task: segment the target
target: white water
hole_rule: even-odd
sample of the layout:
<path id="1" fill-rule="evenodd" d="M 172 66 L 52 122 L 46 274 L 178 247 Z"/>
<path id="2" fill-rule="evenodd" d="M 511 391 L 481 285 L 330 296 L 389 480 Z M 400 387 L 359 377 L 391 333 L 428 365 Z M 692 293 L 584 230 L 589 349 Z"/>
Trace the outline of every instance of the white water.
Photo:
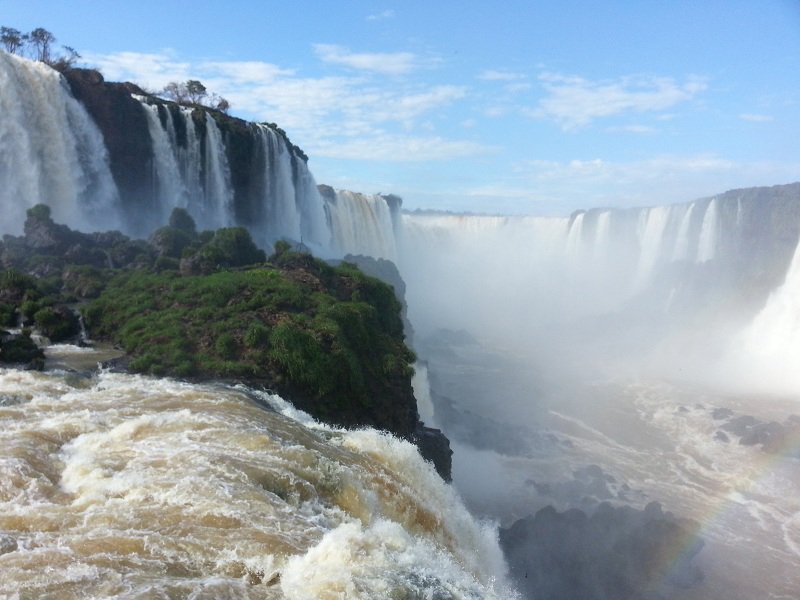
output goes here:
<path id="1" fill-rule="evenodd" d="M 330 215 L 331 230 L 334 250 L 342 255 L 347 254 L 360 254 L 397 261 L 398 254 L 396 242 L 395 219 L 386 200 L 378 195 L 367 195 L 346 191 L 336 191 L 335 200 L 326 204 Z"/>
<path id="2" fill-rule="evenodd" d="M 479 524 L 467 513 L 451 487 L 445 485 L 410 444 L 372 430 L 341 431 L 318 424 L 277 397 L 223 388 L 108 374 L 86 379 L 0 369 L 0 597 L 45 598 L 237 597 L 303 600 L 313 598 L 508 598 L 510 592 L 502 587 L 503 562 L 491 527 Z"/>
<path id="3" fill-rule="evenodd" d="M 72 96 L 58 73 L 42 64 L 28 61 L 0 51 L 0 214 L 0 233 L 20 233 L 27 209 L 39 203 L 49 203 L 54 219 L 74 227 L 97 228 L 117 226 L 116 213 L 117 191 L 110 172 L 101 134 L 82 107 Z"/>
<path id="4" fill-rule="evenodd" d="M 629 210 L 587 211 L 570 220 L 417 214 L 404 214 L 400 264 L 420 358 L 428 362 L 434 419 L 454 443 L 453 480 L 473 510 L 510 523 L 546 505 L 586 508 L 603 499 L 640 508 L 654 499 L 679 516 L 696 519 L 707 545 L 697 559 L 707 581 L 687 590 L 669 589 L 670 600 L 707 600 L 796 597 L 800 588 L 800 520 L 796 519 L 800 492 L 795 433 L 769 449 L 740 445 L 736 435 L 718 436 L 724 420 L 713 417 L 714 408 L 731 408 L 735 415 L 785 423 L 800 405 L 800 255 L 795 191 L 790 199 L 781 198 L 782 238 L 773 232 L 775 216 L 765 196 L 743 200 L 732 194 L 682 205 Z M 599 465 L 610 479 L 588 484 L 577 474 L 590 465 Z M 440 332 L 440 328 L 468 331 L 476 343 L 449 342 L 464 337 Z"/>
<path id="5" fill-rule="evenodd" d="M 214 119 L 206 112 L 205 119 L 207 131 L 206 139 L 205 168 L 204 196 L 202 206 L 199 211 L 202 215 L 199 219 L 199 225 L 206 228 L 225 227 L 232 225 L 233 199 L 233 190 L 231 184 L 230 171 L 221 133 Z M 194 136 L 192 123 L 192 130 L 187 129 L 187 137 Z M 192 118 L 186 118 L 187 123 L 192 122 Z"/>
<path id="6" fill-rule="evenodd" d="M 717 202 L 716 199 L 712 199 L 707 206 L 704 216 L 701 229 L 698 247 L 698 254 L 697 258 L 698 262 L 706 262 L 714 258 L 716 253 L 716 246 L 718 226 Z"/>
<path id="7" fill-rule="evenodd" d="M 729 349 L 727 360 L 734 378 L 738 382 L 743 376 L 766 382 L 765 389 L 776 389 L 782 392 L 800 390 L 800 243 L 798 243 L 792 261 L 782 285 L 771 293 L 764 307 L 755 317 L 747 328 L 733 340 Z"/>

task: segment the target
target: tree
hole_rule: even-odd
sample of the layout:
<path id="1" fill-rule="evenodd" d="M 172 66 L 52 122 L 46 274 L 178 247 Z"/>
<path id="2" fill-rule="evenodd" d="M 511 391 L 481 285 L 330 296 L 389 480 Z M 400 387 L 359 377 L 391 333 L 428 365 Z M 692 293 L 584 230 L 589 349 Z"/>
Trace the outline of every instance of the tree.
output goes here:
<path id="1" fill-rule="evenodd" d="M 214 93 L 209 96 L 206 105 L 226 114 L 230 108 L 231 104 L 228 100 Z"/>
<path id="2" fill-rule="evenodd" d="M 230 102 L 226 99 L 214 93 L 209 94 L 204 84 L 198 80 L 190 80 L 183 82 L 171 82 L 167 84 L 159 94 L 163 97 L 167 99 L 183 105 L 199 105 L 209 107 L 225 113 L 230 109 Z"/>
<path id="3" fill-rule="evenodd" d="M 18 30 L 13 28 L 2 26 L 4 27 L 0 27 L 0 42 L 8 53 L 15 54 L 23 47 L 27 40 L 28 35 L 24 35 Z"/>
<path id="4" fill-rule="evenodd" d="M 169 82 L 163 89 L 160 94 L 167 99 L 172 100 L 180 104 L 185 104 L 187 101 L 187 96 L 185 84 L 176 82 Z"/>
<path id="5" fill-rule="evenodd" d="M 71 68 L 77 60 L 81 59 L 81 55 L 73 48 L 65 45 L 61 47 L 64 49 L 65 53 L 49 63 L 55 69 L 63 72 Z"/>
<path id="6" fill-rule="evenodd" d="M 192 104 L 201 104 L 207 93 L 206 87 L 198 80 L 187 80 L 185 84 L 186 93 L 189 100 Z"/>
<path id="7" fill-rule="evenodd" d="M 174 208 L 170 215 L 168 223 L 170 227 L 180 230 L 192 236 L 196 236 L 196 223 L 187 210 L 183 208 Z"/>
<path id="8" fill-rule="evenodd" d="M 29 41 L 34 50 L 36 60 L 47 63 L 51 63 L 51 48 L 56 40 L 55 36 L 50 32 L 45 29 L 40 27 L 35 29 L 28 35 Z"/>

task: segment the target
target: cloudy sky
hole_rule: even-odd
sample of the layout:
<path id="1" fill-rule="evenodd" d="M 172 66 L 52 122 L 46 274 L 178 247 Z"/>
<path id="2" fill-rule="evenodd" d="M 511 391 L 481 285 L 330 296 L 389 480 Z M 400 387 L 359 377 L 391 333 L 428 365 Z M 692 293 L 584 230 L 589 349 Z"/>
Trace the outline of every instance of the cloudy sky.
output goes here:
<path id="1" fill-rule="evenodd" d="M 400 194 L 407 207 L 513 214 L 566 214 L 581 207 L 646 205 L 685 201 L 739 187 L 785 183 L 800 179 L 800 0 L 616 0 L 390 1 L 366 0 L 293 2 L 285 0 L 178 1 L 0 0 L 0 24 L 25 31 L 42 26 L 79 51 L 84 65 L 99 68 L 109 80 L 129 80 L 156 91 L 169 82 L 197 79 L 232 103 L 232 115 L 278 123 L 310 157 L 309 164 L 318 182 L 358 191 Z"/>

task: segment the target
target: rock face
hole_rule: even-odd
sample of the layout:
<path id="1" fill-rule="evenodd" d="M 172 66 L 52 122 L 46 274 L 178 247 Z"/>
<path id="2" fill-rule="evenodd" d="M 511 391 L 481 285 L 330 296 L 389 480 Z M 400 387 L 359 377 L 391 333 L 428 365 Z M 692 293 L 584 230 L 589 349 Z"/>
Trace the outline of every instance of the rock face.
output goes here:
<path id="1" fill-rule="evenodd" d="M 549 506 L 501 531 L 500 541 L 508 560 L 512 577 L 524 597 L 539 600 L 659 600 L 668 596 L 670 587 L 688 587 L 702 580 L 702 573 L 690 562 L 704 545 L 694 534 L 694 527 L 687 522 L 677 520 L 669 513 L 665 513 L 654 501 L 641 511 L 628 507 L 613 508 L 609 503 L 602 503 L 591 516 L 577 509 L 560 513 Z"/>
<path id="2" fill-rule="evenodd" d="M 225 168 L 231 195 L 231 212 L 225 216 L 225 221 L 257 228 L 276 218 L 276 206 L 269 205 L 272 197 L 282 194 L 301 195 L 302 180 L 310 176 L 305 165 L 307 157 L 301 149 L 290 142 L 285 132 L 275 124 L 257 125 L 201 105 L 184 106 L 150 95 L 134 84 L 106 82 L 98 71 L 85 69 L 69 69 L 63 73 L 74 97 L 82 103 L 102 134 L 108 154 L 110 169 L 118 189 L 126 232 L 138 235 L 148 235 L 165 208 L 158 204 L 167 201 L 179 206 L 179 198 L 159 198 L 156 192 L 164 182 L 160 180 L 159 158 L 142 101 L 155 108 L 162 127 L 169 129 L 174 142 L 181 152 L 188 152 L 192 144 L 187 137 L 191 130 L 197 139 L 193 141 L 196 148 L 195 166 L 201 178 L 200 185 L 208 196 L 210 162 L 208 129 L 210 116 L 223 141 Z M 265 148 L 264 133 L 265 126 L 281 142 L 271 149 Z M 277 155 L 285 156 L 289 164 L 279 165 Z M 205 225 L 216 227 L 223 225 L 222 219 Z M 304 206 L 300 210 L 302 222 L 308 209 Z M 173 189 L 172 193 L 180 194 L 180 189 Z"/>
<path id="3" fill-rule="evenodd" d="M 28 334 L 11 334 L 4 331 L 0 331 L 0 363 L 13 364 L 21 364 L 26 368 L 40 370 L 44 367 L 44 354 L 40 348 L 35 344 Z"/>
<path id="4" fill-rule="evenodd" d="M 452 458 L 453 452 L 451 448 L 449 439 L 445 436 L 441 430 L 424 426 L 423 422 L 417 422 L 417 425 L 410 440 L 419 448 L 421 456 L 432 463 L 441 477 L 449 483 L 452 479 Z"/>
<path id="5" fill-rule="evenodd" d="M 153 157 L 152 144 L 145 115 L 140 104 L 131 94 L 145 95 L 144 91 L 131 83 L 107 83 L 98 71 L 86 69 L 69 69 L 63 73 L 75 98 L 84 105 L 103 135 L 108 152 L 111 171 L 119 191 L 122 206 L 129 220 L 136 221 L 138 212 L 149 209 L 152 200 L 153 178 Z"/>
<path id="6" fill-rule="evenodd" d="M 750 415 L 736 415 L 732 410 L 724 408 L 716 408 L 711 411 L 712 418 L 716 421 L 721 421 L 719 428 L 714 435 L 715 440 L 722 443 L 730 443 L 731 437 L 738 438 L 739 444 L 746 446 L 759 446 L 765 453 L 778 454 L 800 459 L 800 450 L 798 450 L 796 441 L 800 438 L 800 416 L 791 415 L 782 423 L 774 421 L 765 422 Z"/>

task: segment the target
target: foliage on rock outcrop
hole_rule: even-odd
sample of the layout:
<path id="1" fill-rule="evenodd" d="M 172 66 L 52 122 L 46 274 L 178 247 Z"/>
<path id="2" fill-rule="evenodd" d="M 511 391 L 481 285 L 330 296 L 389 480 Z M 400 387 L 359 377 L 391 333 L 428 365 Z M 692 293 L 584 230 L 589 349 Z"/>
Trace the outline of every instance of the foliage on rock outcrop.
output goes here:
<path id="1" fill-rule="evenodd" d="M 116 276 L 101 295 L 83 311 L 93 337 L 112 339 L 131 355 L 130 369 L 149 374 L 254 380 L 283 392 L 319 418 L 342 424 L 377 423 L 399 411 L 394 421 L 404 429 L 414 426 L 401 406 L 382 407 L 393 386 L 402 388 L 410 378 L 413 355 L 404 344 L 398 304 L 389 288 L 348 265 L 334 268 L 307 255 L 283 256 L 279 264 L 262 264 L 238 270 L 223 270 L 212 274 L 179 276 L 174 272 L 159 273 L 126 271 Z"/>
<path id="2" fill-rule="evenodd" d="M 345 425 L 372 425 L 411 438 L 417 425 L 416 407 L 410 383 L 414 356 L 405 344 L 400 304 L 390 287 L 346 262 L 335 267 L 280 242 L 269 260 L 243 227 L 233 227 L 200 233 L 186 210 L 175 209 L 167 226 L 158 229 L 147 242 L 132 240 L 118 232 L 84 234 L 53 222 L 47 206 L 39 205 L 29 209 L 23 237 L 6 236 L 0 249 L 0 259 L 7 270 L 0 272 L 0 324 L 9 327 L 21 321 L 57 342 L 75 337 L 80 332 L 72 304 L 81 304 L 91 339 L 113 341 L 129 354 L 129 370 L 141 373 L 205 379 L 235 379 L 277 390 L 319 419 Z"/>

